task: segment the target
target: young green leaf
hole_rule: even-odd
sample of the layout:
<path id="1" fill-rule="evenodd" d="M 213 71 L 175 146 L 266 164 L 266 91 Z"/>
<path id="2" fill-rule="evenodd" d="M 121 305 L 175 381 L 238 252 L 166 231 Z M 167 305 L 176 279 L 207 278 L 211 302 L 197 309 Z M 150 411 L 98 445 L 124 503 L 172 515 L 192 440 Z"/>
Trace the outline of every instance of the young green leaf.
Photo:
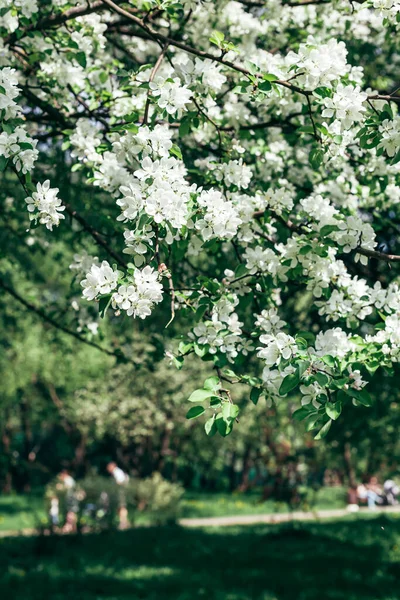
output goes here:
<path id="1" fill-rule="evenodd" d="M 204 407 L 200 406 L 195 406 L 190 408 L 186 415 L 186 419 L 193 419 L 198 417 L 205 412 L 205 411 Z"/>
<path id="2" fill-rule="evenodd" d="M 193 391 L 188 400 L 190 402 L 202 402 L 207 399 L 213 396 L 215 396 L 215 392 L 213 390 L 207 389 L 197 389 Z"/>
<path id="3" fill-rule="evenodd" d="M 283 380 L 280 387 L 279 392 L 281 396 L 285 395 L 291 391 L 296 388 L 300 381 L 299 371 L 297 369 L 295 372 L 286 376 Z"/>
<path id="4" fill-rule="evenodd" d="M 320 430 L 313 439 L 318 440 L 325 438 L 331 428 L 332 420 L 329 420 Z"/>

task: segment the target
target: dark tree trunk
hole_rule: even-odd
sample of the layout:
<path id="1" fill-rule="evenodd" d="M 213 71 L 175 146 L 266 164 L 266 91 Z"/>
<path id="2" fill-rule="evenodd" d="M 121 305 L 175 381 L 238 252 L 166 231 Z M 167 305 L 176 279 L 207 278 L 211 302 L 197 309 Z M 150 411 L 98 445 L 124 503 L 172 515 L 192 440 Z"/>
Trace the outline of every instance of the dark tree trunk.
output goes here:
<path id="1" fill-rule="evenodd" d="M 249 476 L 251 465 L 251 448 L 247 445 L 244 455 L 243 460 L 242 479 L 238 489 L 241 491 L 247 491 L 249 487 Z"/>
<path id="2" fill-rule="evenodd" d="M 20 403 L 20 407 L 21 429 L 23 433 L 23 442 L 22 455 L 24 466 L 24 480 L 22 484 L 23 490 L 25 492 L 31 492 L 30 469 L 30 460 L 29 458 L 32 447 L 32 435 L 29 411 L 29 405 L 27 400 L 23 398 Z"/>
<path id="3" fill-rule="evenodd" d="M 343 454 L 346 472 L 349 484 L 351 488 L 355 488 L 357 484 L 356 483 L 356 479 L 354 467 L 352 462 L 351 451 L 351 446 L 350 442 L 345 442 L 344 447 L 344 452 Z"/>
<path id="4" fill-rule="evenodd" d="M 2 443 L 2 452 L 4 459 L 5 465 L 4 474 L 2 479 L 1 488 L 3 493 L 7 494 L 11 493 L 12 489 L 11 459 L 11 432 L 8 423 L 8 411 L 4 417 L 4 427 L 2 431 L 1 441 Z"/>

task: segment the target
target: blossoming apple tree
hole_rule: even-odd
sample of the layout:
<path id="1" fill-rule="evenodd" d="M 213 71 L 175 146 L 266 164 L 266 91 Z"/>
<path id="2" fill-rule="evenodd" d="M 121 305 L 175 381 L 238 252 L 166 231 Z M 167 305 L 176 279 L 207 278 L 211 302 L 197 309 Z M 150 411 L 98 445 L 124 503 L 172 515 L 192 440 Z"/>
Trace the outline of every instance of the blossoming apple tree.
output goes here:
<path id="1" fill-rule="evenodd" d="M 210 376 L 191 393 L 188 419 L 204 415 L 206 434 L 229 434 L 238 417 L 234 383 L 249 385 L 249 399 L 255 403 L 264 396 L 283 403 L 289 393 L 298 393 L 299 405 L 294 415 L 321 439 L 347 403 L 369 406 L 368 383 L 381 368 L 393 373 L 400 356 L 400 298 L 397 241 L 400 230 L 400 175 L 399 54 L 400 4 L 399 0 L 259 0 L 217 1 L 183 0 L 0 0 L 0 167 L 22 191 L 26 202 L 20 202 L 21 230 L 31 227 L 50 242 L 55 229 L 79 227 L 98 249 L 88 254 L 84 240 L 70 267 L 81 290 L 81 308 L 97 302 L 99 317 L 143 320 L 159 311 L 161 332 L 173 322 L 180 340 L 167 356 L 179 369 L 190 352 L 209 363 Z M 64 154 L 64 167 L 87 189 L 101 190 L 103 201 L 83 214 L 57 190 L 51 158 L 56 150 Z M 0 281 L 2 289 L 46 318 L 14 290 L 7 272 Z M 113 231 L 106 236 L 91 223 L 100 210 Z M 305 318 L 297 318 L 300 301 Z M 85 334 L 70 332 L 84 341 Z"/>

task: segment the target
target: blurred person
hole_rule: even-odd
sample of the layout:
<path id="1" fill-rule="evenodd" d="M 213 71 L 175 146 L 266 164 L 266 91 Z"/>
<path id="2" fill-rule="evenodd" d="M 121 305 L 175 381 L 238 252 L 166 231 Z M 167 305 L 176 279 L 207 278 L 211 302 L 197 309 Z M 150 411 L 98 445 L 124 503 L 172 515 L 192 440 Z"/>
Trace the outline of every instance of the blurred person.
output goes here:
<path id="1" fill-rule="evenodd" d="M 119 501 L 118 513 L 119 521 L 119 529 L 126 529 L 129 527 L 128 512 L 126 505 L 126 496 L 123 489 L 129 482 L 129 475 L 119 468 L 115 462 L 109 462 L 106 468 L 108 472 L 114 479 L 118 486 L 120 486 Z"/>
<path id="2" fill-rule="evenodd" d="M 383 488 L 385 500 L 387 504 L 392 506 L 398 504 L 398 500 L 397 498 L 400 493 L 400 489 L 394 480 L 389 479 L 384 482 Z"/>
<path id="3" fill-rule="evenodd" d="M 50 504 L 49 513 L 50 521 L 52 528 L 58 527 L 59 523 L 59 501 L 57 497 L 54 496 L 50 498 Z"/>
<path id="4" fill-rule="evenodd" d="M 347 496 L 347 510 L 350 512 L 357 512 L 359 509 L 358 500 L 359 502 L 358 488 L 359 486 L 355 487 L 351 487 L 348 489 Z M 364 490 L 360 490 L 361 495 L 363 491 Z"/>
<path id="5" fill-rule="evenodd" d="M 61 531 L 68 533 L 75 533 L 77 530 L 77 515 L 79 508 L 78 500 L 75 492 L 76 482 L 67 469 L 63 469 L 58 476 L 60 483 L 57 485 L 58 489 L 64 489 L 66 493 L 66 521 Z"/>
<path id="6" fill-rule="evenodd" d="M 365 487 L 367 491 L 367 504 L 369 509 L 375 510 L 377 504 L 383 504 L 383 488 L 379 485 L 378 480 L 376 476 L 369 477 L 369 479 Z"/>

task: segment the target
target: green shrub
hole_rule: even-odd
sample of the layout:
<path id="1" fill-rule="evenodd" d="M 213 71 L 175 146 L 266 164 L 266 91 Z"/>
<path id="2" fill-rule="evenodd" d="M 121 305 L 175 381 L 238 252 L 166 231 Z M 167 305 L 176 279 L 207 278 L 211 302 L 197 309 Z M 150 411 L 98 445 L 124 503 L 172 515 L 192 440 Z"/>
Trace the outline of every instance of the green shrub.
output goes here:
<path id="1" fill-rule="evenodd" d="M 151 477 L 133 482 L 133 487 L 135 488 L 136 502 L 137 509 L 148 514 L 151 521 L 158 524 L 176 521 L 178 513 L 180 501 L 183 495 L 184 491 L 183 487 L 178 484 L 172 483 L 162 478 L 161 474 L 156 472 Z"/>

